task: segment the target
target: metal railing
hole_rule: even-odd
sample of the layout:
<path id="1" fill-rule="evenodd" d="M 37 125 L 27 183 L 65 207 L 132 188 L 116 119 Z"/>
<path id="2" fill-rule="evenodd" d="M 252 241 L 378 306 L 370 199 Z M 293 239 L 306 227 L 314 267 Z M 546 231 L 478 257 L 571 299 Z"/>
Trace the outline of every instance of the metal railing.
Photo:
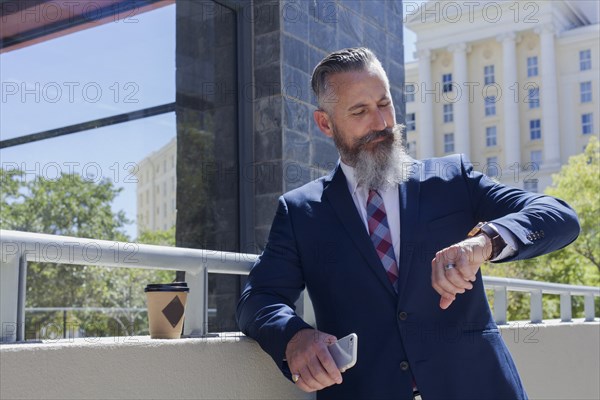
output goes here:
<path id="1" fill-rule="evenodd" d="M 114 241 L 99 240 L 15 231 L 0 230 L 0 320 L 2 324 L 2 341 L 19 341 L 24 340 L 26 278 L 28 262 L 44 262 L 81 265 L 94 265 L 110 267 L 178 270 L 186 272 L 186 280 L 190 289 L 186 310 L 185 336 L 203 336 L 207 334 L 207 280 L 207 273 L 218 273 L 247 275 L 258 256 L 251 254 L 149 245 Z M 600 296 L 600 288 L 491 277 L 483 277 L 486 288 L 494 289 L 494 316 L 498 324 L 506 324 L 507 290 L 531 292 L 531 320 L 535 323 L 542 322 L 542 294 L 559 294 L 561 298 L 561 321 L 571 321 L 571 296 L 580 295 L 585 297 L 585 320 L 590 321 L 595 319 L 594 296 Z M 314 324 L 312 310 L 304 309 L 304 317 Z"/>

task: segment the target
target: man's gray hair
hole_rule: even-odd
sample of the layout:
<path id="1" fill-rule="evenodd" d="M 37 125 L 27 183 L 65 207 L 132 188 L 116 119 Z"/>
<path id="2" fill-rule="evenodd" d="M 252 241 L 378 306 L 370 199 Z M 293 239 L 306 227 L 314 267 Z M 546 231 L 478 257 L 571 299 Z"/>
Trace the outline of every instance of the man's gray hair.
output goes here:
<path id="1" fill-rule="evenodd" d="M 324 110 L 327 102 L 325 96 L 330 88 L 328 79 L 330 74 L 355 71 L 363 71 L 367 69 L 372 65 L 379 68 L 383 71 L 382 65 L 376 56 L 370 49 L 363 47 L 356 47 L 339 50 L 328 55 L 314 68 L 310 84 L 316 96 L 318 103 L 320 109 Z"/>

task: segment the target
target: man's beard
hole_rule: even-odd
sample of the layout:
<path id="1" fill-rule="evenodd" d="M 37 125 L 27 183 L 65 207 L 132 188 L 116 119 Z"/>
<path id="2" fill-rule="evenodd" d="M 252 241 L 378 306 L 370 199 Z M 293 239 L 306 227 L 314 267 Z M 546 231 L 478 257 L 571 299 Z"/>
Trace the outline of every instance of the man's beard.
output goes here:
<path id="1" fill-rule="evenodd" d="M 372 131 L 360 139 L 356 140 L 353 146 L 346 144 L 337 128 L 333 124 L 333 139 L 343 161 L 354 168 L 358 185 L 371 189 L 380 190 L 389 189 L 405 180 L 403 164 L 408 158 L 402 143 L 402 135 L 403 125 L 398 124 L 391 128 L 386 128 L 381 131 Z M 382 141 L 375 143 L 370 142 L 383 137 Z"/>

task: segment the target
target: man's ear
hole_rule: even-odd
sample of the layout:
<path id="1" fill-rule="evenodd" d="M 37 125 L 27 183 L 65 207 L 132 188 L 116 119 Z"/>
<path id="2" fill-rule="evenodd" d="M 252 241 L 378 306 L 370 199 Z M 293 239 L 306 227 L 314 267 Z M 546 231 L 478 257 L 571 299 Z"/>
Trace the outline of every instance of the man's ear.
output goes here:
<path id="1" fill-rule="evenodd" d="M 315 110 L 313 114 L 314 119 L 316 123 L 319 128 L 326 136 L 331 137 L 333 136 L 333 130 L 332 123 L 328 115 L 325 111 L 321 110 Z"/>

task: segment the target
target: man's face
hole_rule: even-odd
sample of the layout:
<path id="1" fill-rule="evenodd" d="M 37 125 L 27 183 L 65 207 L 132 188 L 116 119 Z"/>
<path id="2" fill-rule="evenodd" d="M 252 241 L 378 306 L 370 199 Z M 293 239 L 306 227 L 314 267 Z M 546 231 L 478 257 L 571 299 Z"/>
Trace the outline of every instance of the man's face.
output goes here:
<path id="1" fill-rule="evenodd" d="M 375 189 L 385 188 L 399 183 L 404 179 L 401 164 L 405 157 L 401 138 L 400 127 L 395 125 L 395 113 L 390 93 L 383 71 L 379 68 L 372 67 L 364 71 L 338 73 L 329 77 L 330 91 L 324 106 L 327 111 L 315 111 L 315 120 L 323 132 L 328 136 L 332 137 L 343 162 L 353 167 L 358 184 Z"/>
<path id="2" fill-rule="evenodd" d="M 325 129 L 324 133 L 333 138 L 343 161 L 350 165 L 354 165 L 356 156 L 362 151 L 373 153 L 382 148 L 389 148 L 394 140 L 392 129 L 395 125 L 395 111 L 387 83 L 383 71 L 379 68 L 372 66 L 366 71 L 337 73 L 329 77 L 329 90 L 325 99 L 325 106 L 330 130 Z"/>

